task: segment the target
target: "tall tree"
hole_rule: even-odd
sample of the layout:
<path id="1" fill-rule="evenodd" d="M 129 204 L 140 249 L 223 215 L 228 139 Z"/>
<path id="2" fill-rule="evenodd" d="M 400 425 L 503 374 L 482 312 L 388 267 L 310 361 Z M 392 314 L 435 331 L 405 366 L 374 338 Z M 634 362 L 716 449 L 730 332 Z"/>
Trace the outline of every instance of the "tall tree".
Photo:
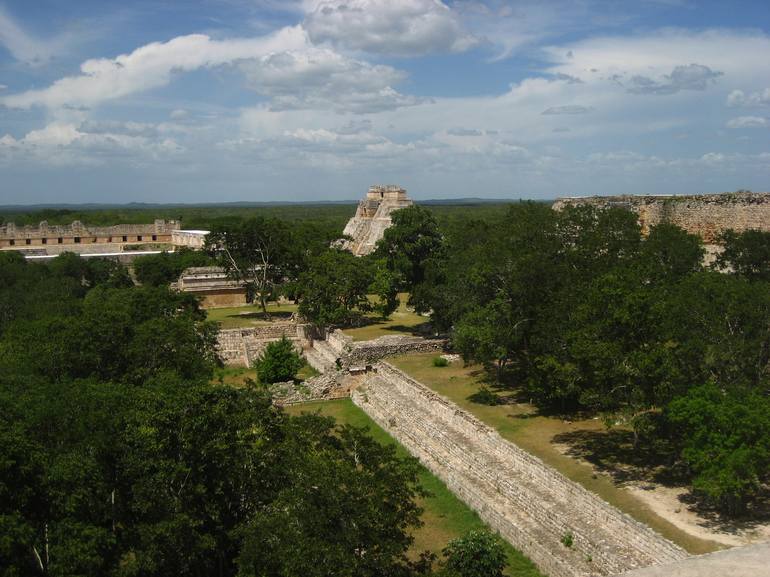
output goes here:
<path id="1" fill-rule="evenodd" d="M 206 246 L 232 278 L 245 282 L 249 299 L 258 299 L 265 318 L 270 318 L 267 308 L 267 301 L 274 294 L 276 286 L 287 277 L 296 276 L 299 263 L 298 247 L 293 241 L 291 231 L 287 224 L 275 218 L 256 217 L 234 223 L 215 226 L 207 237 Z"/>

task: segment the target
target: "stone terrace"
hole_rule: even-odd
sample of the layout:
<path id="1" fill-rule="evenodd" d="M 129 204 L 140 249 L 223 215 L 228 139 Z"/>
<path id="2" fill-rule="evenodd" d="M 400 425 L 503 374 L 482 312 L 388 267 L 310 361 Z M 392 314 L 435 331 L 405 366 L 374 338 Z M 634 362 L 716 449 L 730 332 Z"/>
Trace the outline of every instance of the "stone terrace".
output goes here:
<path id="1" fill-rule="evenodd" d="M 389 364 L 382 362 L 352 394 L 352 400 L 400 442 L 455 493 L 510 542 L 533 560 L 543 572 L 553 577 L 597 576 L 614 575 L 636 568 L 673 562 L 687 557 L 686 552 L 642 524 L 627 516 L 510 442 L 505 440 L 495 431 L 455 405 Z M 570 535 L 571 547 L 562 543 Z"/>

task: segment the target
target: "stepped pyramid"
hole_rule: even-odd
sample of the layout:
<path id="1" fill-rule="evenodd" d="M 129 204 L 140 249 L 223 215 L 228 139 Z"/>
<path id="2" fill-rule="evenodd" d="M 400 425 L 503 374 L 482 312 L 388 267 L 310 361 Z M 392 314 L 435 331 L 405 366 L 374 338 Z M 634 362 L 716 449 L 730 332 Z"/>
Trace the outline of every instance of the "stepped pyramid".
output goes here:
<path id="1" fill-rule="evenodd" d="M 396 185 L 376 185 L 370 187 L 365 198 L 359 203 L 355 216 L 351 218 L 344 229 L 343 234 L 352 237 L 353 241 L 343 241 L 342 246 L 357 256 L 369 255 L 374 249 L 377 241 L 381 239 L 386 229 L 392 224 L 391 215 L 393 211 L 413 205 L 413 201 L 407 197 L 406 190 Z"/>

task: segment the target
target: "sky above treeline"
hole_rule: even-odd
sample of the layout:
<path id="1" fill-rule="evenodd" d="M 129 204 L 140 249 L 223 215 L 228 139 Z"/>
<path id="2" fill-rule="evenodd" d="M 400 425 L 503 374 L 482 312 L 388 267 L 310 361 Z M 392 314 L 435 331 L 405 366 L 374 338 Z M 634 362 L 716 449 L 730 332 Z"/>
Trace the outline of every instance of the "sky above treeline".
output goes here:
<path id="1" fill-rule="evenodd" d="M 0 0 L 0 204 L 107 202 L 203 202 L 355 199 L 372 183 L 402 184 L 414 199 L 466 197 L 535 198 L 596 194 L 668 194 L 770 189 L 770 1 L 645 0 L 627 1 L 377 0 L 33 0 Z"/>

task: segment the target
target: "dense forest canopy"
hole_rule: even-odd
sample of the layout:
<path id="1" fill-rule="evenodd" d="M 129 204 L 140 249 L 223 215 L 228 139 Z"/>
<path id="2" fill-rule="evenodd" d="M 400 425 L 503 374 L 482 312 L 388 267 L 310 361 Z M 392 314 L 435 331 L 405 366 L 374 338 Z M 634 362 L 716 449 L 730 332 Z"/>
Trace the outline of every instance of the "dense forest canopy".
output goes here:
<path id="1" fill-rule="evenodd" d="M 711 268 L 703 264 L 704 251 L 700 239 L 670 224 L 659 224 L 644 238 L 634 213 L 618 208 L 602 210 L 586 205 L 558 212 L 538 203 L 519 203 L 496 219 L 464 221 L 441 227 L 425 208 L 413 207 L 398 212 L 379 246 L 394 271 L 407 271 L 414 306 L 431 313 L 435 327 L 448 331 L 465 360 L 486 363 L 497 381 L 516 388 L 546 411 L 568 414 L 596 411 L 633 427 L 639 442 L 662 444 L 669 455 L 668 468 L 690 480 L 697 496 L 731 514 L 742 513 L 765 489 L 770 477 L 770 298 L 770 233 L 751 231 L 724 235 L 724 251 Z M 414 250 L 421 245 L 431 245 L 431 251 Z"/>
<path id="2" fill-rule="evenodd" d="M 446 332 L 467 361 L 482 363 L 502 386 L 515 388 L 545 410 L 563 415 L 592 413 L 632 428 L 637 441 L 667 455 L 666 469 L 690 483 L 696 497 L 731 514 L 743 514 L 766 492 L 770 473 L 770 233 L 726 233 L 724 251 L 712 266 L 704 266 L 701 240 L 669 224 L 660 224 L 643 237 L 634 214 L 620 209 L 571 208 L 557 213 L 544 204 L 518 203 L 505 208 L 412 207 L 398 211 L 374 254 L 359 260 L 329 245 L 337 231 L 328 220 L 281 219 L 272 214 L 207 221 L 214 232 L 206 253 L 187 252 L 136 260 L 137 287 L 122 264 L 65 254 L 46 264 L 31 263 L 12 251 L 0 255 L 0 576 L 297 575 L 404 576 L 430 573 L 433 559 L 410 560 L 406 554 L 419 521 L 417 465 L 374 443 L 364 432 L 317 416 L 289 417 L 273 405 L 266 390 L 255 385 L 237 389 L 212 382 L 216 325 L 207 321 L 195 298 L 166 287 L 184 267 L 219 262 L 235 276 L 264 257 L 266 231 L 274 231 L 265 284 L 251 278 L 253 291 L 296 298 L 305 317 L 322 324 L 349 324 L 374 309 L 384 317 L 394 310 L 399 290 L 410 292 L 410 305 L 430 315 L 435 329 Z M 500 573 L 494 540 L 472 535 L 447 547 L 446 574 L 461 575 L 463 548 L 488 544 L 490 574 Z"/>

